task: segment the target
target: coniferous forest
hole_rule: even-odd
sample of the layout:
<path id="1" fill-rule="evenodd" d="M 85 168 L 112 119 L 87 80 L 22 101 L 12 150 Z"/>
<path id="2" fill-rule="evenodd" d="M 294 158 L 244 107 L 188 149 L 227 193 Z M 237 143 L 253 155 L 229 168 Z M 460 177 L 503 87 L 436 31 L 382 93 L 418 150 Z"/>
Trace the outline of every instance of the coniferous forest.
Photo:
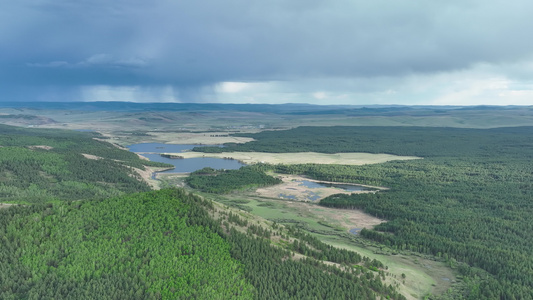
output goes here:
<path id="1" fill-rule="evenodd" d="M 293 228 L 278 228 L 274 231 L 251 225 L 244 232 L 240 226 L 248 222 L 235 214 L 223 212 L 215 219 L 216 209 L 212 202 L 179 189 L 171 189 L 147 192 L 148 186 L 136 178 L 131 168 L 151 164 L 124 150 L 119 149 L 86 133 L 23 129 L 2 126 L 0 171 L 3 191 L 2 201 L 24 203 L 0 210 L 0 299 L 373 299 L 377 298 L 406 299 L 391 286 L 384 283 L 384 265 L 377 261 L 372 261 L 355 253 L 329 246 Z M 284 236 L 286 246 L 273 245 L 270 236 Z M 100 159 L 88 159 L 82 154 L 97 155 Z M 259 174 L 256 170 L 245 170 L 243 174 Z M 261 183 L 255 180 L 245 182 L 244 186 Z M 262 180 L 272 178 L 257 176 Z"/>
<path id="2" fill-rule="evenodd" d="M 104 141 L 96 139 L 99 135 L 92 133 L 58 130 L 26 129 L 9 126 L 0 125 L 0 197 L 2 202 L 31 203 L 41 203 L 57 200 L 76 200 L 114 196 L 126 193 L 150 190 L 149 186 L 141 180 L 133 168 L 144 169 L 144 166 L 164 167 L 168 165 L 139 159 L 136 154 L 122 150 Z M 93 159 L 89 158 L 83 155 L 92 155 Z"/>
<path id="3" fill-rule="evenodd" d="M 434 255 L 447 261 L 450 266 L 459 267 L 469 286 L 460 294 L 451 294 L 450 298 L 487 299 L 533 299 L 533 241 L 531 237 L 533 208 L 533 127 L 481 129 L 399 127 L 301 127 L 292 130 L 275 132 L 264 132 L 249 136 L 257 140 L 241 145 L 232 144 L 227 147 L 236 151 L 294 152 L 305 151 L 332 153 L 336 151 L 382 153 L 402 155 L 415 155 L 424 159 L 360 166 L 324 165 L 281 165 L 275 166 L 257 165 L 263 170 L 273 170 L 280 173 L 301 174 L 321 180 L 357 183 L 386 187 L 390 190 L 367 194 L 334 195 L 322 200 L 319 204 L 330 207 L 350 209 L 359 208 L 370 214 L 389 220 L 372 230 L 362 230 L 361 235 L 399 250 L 408 250 Z"/>
<path id="4" fill-rule="evenodd" d="M 0 211 L 0 264 L 0 298 L 4 299 L 188 299 L 250 298 L 263 299 L 370 299 L 378 295 L 395 299 L 403 299 L 394 288 L 383 283 L 383 265 L 377 261 L 371 263 L 356 254 L 328 246 L 293 227 L 275 232 L 251 225 L 234 213 L 215 218 L 215 209 L 210 201 L 176 189 L 151 192 L 132 169 L 162 165 L 141 160 L 134 154 L 120 149 L 104 141 L 97 134 L 54 130 L 37 130 L 0 126 L 0 187 L 2 202 L 22 203 Z M 358 166 L 307 164 L 303 165 L 257 165 L 229 171 L 206 169 L 195 172 L 188 180 L 189 185 L 206 192 L 219 193 L 279 183 L 276 178 L 266 175 L 266 171 L 305 175 L 319 180 L 365 184 L 389 188 L 375 193 L 331 196 L 322 200 L 319 205 L 347 209 L 359 209 L 388 221 L 370 230 L 361 230 L 361 236 L 400 251 L 411 251 L 435 256 L 462 273 L 464 285 L 443 295 L 441 299 L 533 299 L 533 246 L 531 218 L 533 211 L 533 127 L 478 129 L 401 127 L 300 127 L 293 130 L 247 134 L 256 140 L 245 144 L 227 144 L 224 151 L 301 152 L 366 152 L 417 156 L 422 159 Z M 272 245 L 270 236 L 283 235 L 291 242 L 283 247 Z M 340 264 L 342 268 L 324 264 L 322 260 Z M 220 151 L 204 146 L 201 151 Z M 294 260 L 295 253 L 304 257 Z"/>
<path id="5" fill-rule="evenodd" d="M 282 182 L 280 179 L 270 176 L 255 168 L 246 166 L 236 170 L 215 170 L 211 168 L 205 168 L 192 172 L 186 180 L 187 184 L 194 188 L 205 192 L 222 194 L 235 190 L 247 188 L 254 188 L 268 186 L 278 184 Z"/>

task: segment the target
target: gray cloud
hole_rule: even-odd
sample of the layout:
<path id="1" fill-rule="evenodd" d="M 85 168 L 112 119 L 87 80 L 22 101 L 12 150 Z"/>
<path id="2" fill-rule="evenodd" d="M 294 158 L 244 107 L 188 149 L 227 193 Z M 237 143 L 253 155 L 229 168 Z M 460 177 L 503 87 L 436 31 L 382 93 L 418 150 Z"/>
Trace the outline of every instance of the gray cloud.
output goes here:
<path id="1" fill-rule="evenodd" d="M 0 19 L 0 86 L 8 94 L 23 94 L 22 87 L 45 87 L 58 91 L 90 86 L 142 86 L 149 90 L 158 87 L 164 90 L 169 86 L 188 100 L 201 99 L 213 94 L 212 88 L 222 82 L 294 82 L 293 88 L 304 90 L 317 86 L 328 89 L 337 78 L 346 83 L 336 91 L 343 94 L 347 88 L 363 89 L 349 92 L 364 92 L 365 87 L 347 83 L 367 81 L 372 90 L 387 91 L 390 85 L 400 84 L 410 76 L 460 72 L 486 64 L 494 70 L 501 68 L 530 80 L 532 72 L 518 66 L 530 63 L 533 52 L 533 40 L 529 38 L 527 28 L 533 28 L 533 20 L 530 16 L 533 6 L 532 1 L 482 1 L 472 0 L 431 2 L 423 1 L 347 0 L 333 1 L 304 0 L 250 1 L 239 0 L 177 1 L 157 0 L 153 1 L 125 0 L 110 1 L 94 0 L 71 1 L 61 0 L 20 0 L 3 4 Z M 304 82 L 314 82 L 315 86 L 303 87 Z"/>

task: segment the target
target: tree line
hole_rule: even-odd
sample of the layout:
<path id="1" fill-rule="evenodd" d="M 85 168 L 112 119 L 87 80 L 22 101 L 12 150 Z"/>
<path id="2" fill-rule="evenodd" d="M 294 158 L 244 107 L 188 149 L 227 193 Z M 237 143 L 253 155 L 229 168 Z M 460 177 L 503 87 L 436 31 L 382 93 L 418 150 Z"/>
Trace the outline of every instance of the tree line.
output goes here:
<path id="1" fill-rule="evenodd" d="M 349 209 L 356 208 L 388 221 L 371 230 L 362 230 L 361 235 L 396 249 L 414 251 L 438 256 L 453 266 L 458 266 L 460 262 L 467 263 L 460 268 L 469 287 L 454 298 L 485 299 L 533 299 L 533 240 L 528 237 L 533 228 L 529 219 L 533 212 L 533 127 L 485 129 L 386 127 L 304 127 L 287 131 L 267 132 L 251 136 L 258 141 L 248 146 L 231 146 L 242 151 L 248 148 L 257 151 L 270 151 L 274 145 L 266 145 L 267 141 L 275 143 L 277 133 L 281 137 L 277 144 L 284 151 L 313 151 L 329 153 L 344 151 L 399 154 L 422 156 L 421 160 L 388 162 L 382 164 L 355 166 L 309 164 L 305 165 L 258 165 L 254 167 L 264 171 L 304 175 L 321 180 L 366 184 L 386 187 L 390 190 L 368 194 L 334 195 L 322 200 L 319 205 Z"/>

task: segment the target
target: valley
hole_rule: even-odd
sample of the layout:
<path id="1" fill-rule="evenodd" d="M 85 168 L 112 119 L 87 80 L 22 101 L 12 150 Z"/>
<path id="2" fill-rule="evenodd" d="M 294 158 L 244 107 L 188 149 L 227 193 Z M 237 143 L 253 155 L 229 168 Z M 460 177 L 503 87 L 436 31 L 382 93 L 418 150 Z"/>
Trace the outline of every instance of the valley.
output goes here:
<path id="1" fill-rule="evenodd" d="M 356 289 L 363 295 L 388 295 L 395 299 L 483 299 L 519 297 L 527 299 L 530 294 L 531 260 L 530 240 L 521 238 L 531 230 L 527 217 L 531 212 L 531 128 L 514 125 L 530 125 L 531 110 L 526 107 L 463 110 L 455 108 L 412 108 L 401 111 L 393 108 L 380 108 L 371 112 L 357 108 L 323 113 L 308 107 L 262 112 L 252 106 L 216 111 L 202 105 L 203 111 L 133 111 L 33 110 L 36 118 L 5 118 L 10 124 L 27 126 L 31 120 L 40 120 L 26 129 L 3 128 L 0 182 L 2 212 L 47 210 L 58 216 L 67 216 L 70 209 L 62 205 L 72 200 L 103 201 L 109 197 L 126 196 L 135 191 L 182 189 L 209 202 L 203 207 L 220 229 L 213 229 L 236 250 L 246 243 L 253 243 L 257 249 L 279 249 L 270 259 L 297 263 L 298 272 L 311 272 L 310 265 L 319 270 L 333 265 L 331 280 L 354 280 L 371 289 Z M 161 172 L 172 166 L 148 161 L 141 156 L 161 157 L 160 152 L 171 161 L 210 158 L 247 164 L 231 168 L 208 165 L 178 173 Z M 264 270 L 248 269 L 256 259 L 239 252 L 230 253 L 244 265 L 244 277 L 254 298 L 272 294 L 272 290 L 260 288 L 256 276 L 265 276 Z M 141 157 L 124 150 L 128 145 L 160 142 L 157 151 L 135 150 Z M 17 159 L 37 171 L 30 179 L 37 185 L 27 184 L 27 172 L 10 163 Z M 366 258 L 351 258 L 346 270 L 343 248 Z M 354 272 L 372 278 L 372 284 L 359 282 Z M 6 231 L 3 236 L 14 242 L 23 237 Z M 187 144 L 184 152 L 172 150 L 172 144 Z M 281 290 L 302 296 L 301 291 L 285 286 Z M 240 246 L 236 245 L 237 232 L 244 234 Z M 42 273 L 53 277 L 53 267 Z M 273 280 L 272 288 L 284 283 Z M 158 299 L 162 294 L 145 294 Z M 75 129 L 79 131 L 59 130 L 52 128 Z"/>
<path id="2" fill-rule="evenodd" d="M 398 287 L 399 291 L 409 299 L 420 299 L 427 295 L 438 295 L 449 289 L 456 281 L 456 273 L 445 264 L 430 256 L 422 256 L 406 252 L 402 254 L 362 240 L 357 234 L 363 228 L 371 229 L 386 221 L 367 214 L 360 210 L 350 210 L 330 208 L 315 205 L 322 199 L 335 194 L 343 193 L 348 195 L 355 192 L 333 186 L 316 186 L 319 181 L 301 176 L 267 173 L 281 179 L 283 183 L 268 187 L 249 189 L 224 195 L 215 195 L 189 188 L 185 182 L 186 172 L 181 174 L 157 173 L 157 178 L 163 182 L 165 186 L 174 186 L 183 187 L 223 205 L 229 210 L 232 206 L 235 213 L 271 228 L 268 221 L 289 226 L 296 226 L 312 234 L 328 244 L 353 251 L 379 261 L 386 261 L 388 275 L 385 281 Z M 190 151 L 192 145 L 183 145 L 184 152 L 167 152 L 172 155 L 178 155 L 186 158 L 203 157 L 230 158 L 250 164 L 279 164 L 286 165 L 318 162 L 322 164 L 337 165 L 359 165 L 381 163 L 393 160 L 421 159 L 417 157 L 364 153 L 343 153 L 335 154 L 313 153 L 273 153 L 251 152 L 205 153 Z M 389 188 L 364 185 L 359 187 L 355 193 L 374 193 Z M 204 145 L 216 145 L 217 137 L 204 137 Z M 158 151 L 167 151 L 174 146 L 170 144 L 157 144 Z M 403 280 L 402 274 L 408 274 L 409 280 Z"/>

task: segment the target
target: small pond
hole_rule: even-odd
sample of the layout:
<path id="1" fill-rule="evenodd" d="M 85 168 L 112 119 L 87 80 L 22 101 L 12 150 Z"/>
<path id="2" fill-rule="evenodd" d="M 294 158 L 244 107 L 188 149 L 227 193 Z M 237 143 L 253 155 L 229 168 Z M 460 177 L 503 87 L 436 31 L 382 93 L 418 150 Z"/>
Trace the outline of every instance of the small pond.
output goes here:
<path id="1" fill-rule="evenodd" d="M 358 235 L 360 233 L 361 229 L 362 228 L 353 228 L 349 230 L 349 232 L 355 235 Z"/>
<path id="2" fill-rule="evenodd" d="M 246 165 L 236 160 L 231 160 L 218 158 L 204 157 L 184 159 L 173 159 L 161 156 L 159 153 L 176 153 L 183 152 L 202 145 L 169 144 L 154 143 L 145 143 L 141 144 L 135 144 L 128 147 L 130 151 L 140 154 L 152 161 L 167 163 L 174 165 L 174 169 L 164 171 L 159 173 L 189 173 L 206 167 L 210 167 L 216 169 L 238 169 L 244 165 Z"/>
<path id="3" fill-rule="evenodd" d="M 296 196 L 294 195 L 288 195 L 281 193 L 277 196 L 280 198 L 294 200 L 296 200 Z"/>
<path id="4" fill-rule="evenodd" d="M 302 180 L 301 183 L 304 186 L 308 188 L 338 188 L 342 189 L 346 191 L 353 192 L 359 191 L 370 190 L 369 189 L 363 186 L 350 184 L 334 183 L 318 182 L 307 180 Z"/>

